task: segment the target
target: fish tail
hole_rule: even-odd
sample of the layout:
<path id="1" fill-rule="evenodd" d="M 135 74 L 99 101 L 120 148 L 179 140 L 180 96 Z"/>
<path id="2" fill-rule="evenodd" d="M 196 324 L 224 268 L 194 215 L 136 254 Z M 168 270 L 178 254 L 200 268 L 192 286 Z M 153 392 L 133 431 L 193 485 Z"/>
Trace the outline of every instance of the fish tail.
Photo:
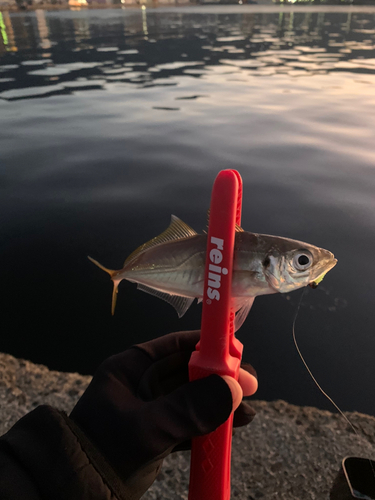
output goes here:
<path id="1" fill-rule="evenodd" d="M 113 279 L 113 277 L 116 272 L 117 271 L 113 270 L 107 268 L 100 264 L 100 263 L 89 256 L 88 255 L 88 259 L 92 262 L 98 267 L 109 274 L 111 276 L 113 283 L 112 303 L 111 310 L 112 315 L 114 315 L 117 297 L 118 290 L 118 286 L 121 280 L 122 279 Z"/>
<path id="2" fill-rule="evenodd" d="M 113 280 L 113 285 L 112 301 L 111 312 L 112 316 L 114 315 L 116 304 L 118 290 L 118 286 L 121 280 Z"/>
<path id="3" fill-rule="evenodd" d="M 111 270 L 107 268 L 100 264 L 100 263 L 89 256 L 88 255 L 88 259 L 92 262 L 98 267 L 109 274 L 111 277 L 112 278 L 115 272 L 115 270 Z"/>

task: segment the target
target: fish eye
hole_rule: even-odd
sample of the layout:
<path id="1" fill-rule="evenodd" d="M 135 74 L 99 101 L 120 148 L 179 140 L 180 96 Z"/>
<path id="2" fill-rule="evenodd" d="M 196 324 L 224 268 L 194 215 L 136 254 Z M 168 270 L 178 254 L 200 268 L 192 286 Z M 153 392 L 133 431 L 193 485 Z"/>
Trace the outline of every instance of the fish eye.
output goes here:
<path id="1" fill-rule="evenodd" d="M 293 264 L 296 269 L 296 270 L 301 271 L 308 269 L 312 265 L 313 259 L 311 254 L 307 251 L 298 251 L 294 256 L 293 260 Z"/>

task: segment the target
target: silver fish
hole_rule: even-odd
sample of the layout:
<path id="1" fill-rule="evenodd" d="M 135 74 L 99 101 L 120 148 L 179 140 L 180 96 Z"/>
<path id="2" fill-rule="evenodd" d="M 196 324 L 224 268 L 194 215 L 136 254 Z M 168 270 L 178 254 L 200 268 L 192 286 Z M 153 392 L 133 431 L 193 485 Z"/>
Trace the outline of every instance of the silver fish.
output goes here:
<path id="1" fill-rule="evenodd" d="M 336 265 L 337 261 L 331 252 L 306 243 L 291 239 L 247 232 L 238 226 L 235 237 L 232 283 L 232 295 L 233 307 L 237 313 L 235 325 L 236 330 L 240 327 L 248 314 L 256 296 L 268 294 L 289 292 L 308 285 L 315 287 L 323 278 L 326 273 Z M 112 299 L 112 314 L 114 314 L 119 283 L 124 279 L 138 284 L 138 288 L 170 303 L 176 310 L 179 317 L 183 316 L 196 297 L 200 303 L 203 296 L 207 235 L 199 234 L 178 218 L 172 215 L 170 226 L 163 233 L 137 248 L 125 261 L 123 268 L 119 270 L 108 269 L 90 257 L 91 261 L 110 275 L 114 285 Z"/>

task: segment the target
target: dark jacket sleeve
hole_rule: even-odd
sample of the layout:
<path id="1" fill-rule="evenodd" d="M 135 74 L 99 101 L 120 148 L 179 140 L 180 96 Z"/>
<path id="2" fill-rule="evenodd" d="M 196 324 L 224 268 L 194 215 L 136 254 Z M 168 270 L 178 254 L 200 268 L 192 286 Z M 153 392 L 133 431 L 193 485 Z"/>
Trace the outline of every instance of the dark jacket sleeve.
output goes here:
<path id="1" fill-rule="evenodd" d="M 120 479 L 105 459 L 74 423 L 68 418 L 66 414 L 48 406 L 40 406 L 19 420 L 0 440 L 0 500 L 133 500 L 138 497 Z"/>

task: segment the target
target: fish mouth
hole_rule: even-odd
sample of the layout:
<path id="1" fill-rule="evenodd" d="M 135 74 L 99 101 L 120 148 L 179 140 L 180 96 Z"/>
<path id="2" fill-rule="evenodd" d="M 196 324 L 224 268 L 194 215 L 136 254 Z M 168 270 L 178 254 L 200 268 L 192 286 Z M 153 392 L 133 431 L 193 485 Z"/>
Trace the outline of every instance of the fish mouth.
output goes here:
<path id="1" fill-rule="evenodd" d="M 321 267 L 321 271 L 314 279 L 309 282 L 309 286 L 312 288 L 316 288 L 323 279 L 325 276 L 337 263 L 338 262 L 336 258 L 335 259 L 332 253 L 331 256 L 329 260 L 329 262 L 325 262 Z"/>

